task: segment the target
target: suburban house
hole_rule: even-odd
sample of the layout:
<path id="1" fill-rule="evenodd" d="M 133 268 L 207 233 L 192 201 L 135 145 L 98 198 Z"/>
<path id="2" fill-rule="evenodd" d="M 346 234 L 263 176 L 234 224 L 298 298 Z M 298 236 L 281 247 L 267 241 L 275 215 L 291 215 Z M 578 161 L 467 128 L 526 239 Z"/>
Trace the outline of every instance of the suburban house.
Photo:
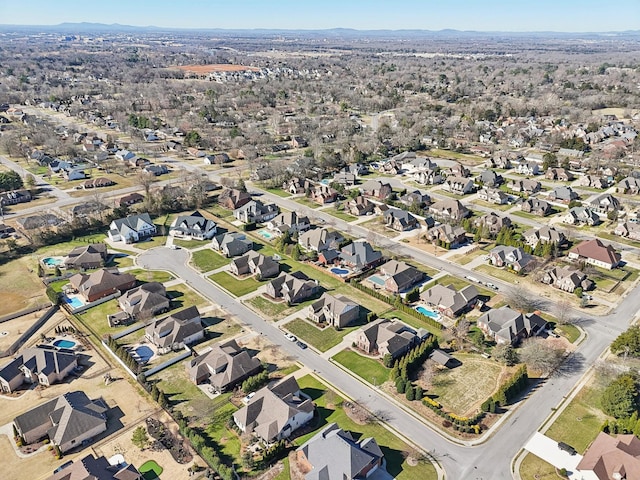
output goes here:
<path id="1" fill-rule="evenodd" d="M 338 191 L 328 185 L 320 183 L 315 185 L 311 187 L 309 194 L 310 199 L 316 203 L 323 205 L 335 202 L 338 198 Z"/>
<path id="2" fill-rule="evenodd" d="M 493 170 L 488 170 L 483 171 L 477 178 L 477 182 L 485 187 L 491 188 L 495 188 L 501 185 L 504 180 L 502 176 L 497 173 Z"/>
<path id="3" fill-rule="evenodd" d="M 443 221 L 450 221 L 455 222 L 460 221 L 469 215 L 470 211 L 458 200 L 454 199 L 447 199 L 436 202 L 429 206 L 429 212 L 435 217 Z"/>
<path id="4" fill-rule="evenodd" d="M 169 173 L 169 170 L 167 166 L 163 164 L 149 164 L 145 166 L 144 167 L 142 171 L 146 173 L 154 176 L 158 176 L 163 175 Z"/>
<path id="5" fill-rule="evenodd" d="M 474 225 L 481 230 L 485 230 L 492 235 L 497 235 L 503 227 L 511 227 L 512 223 L 510 217 L 506 216 L 501 216 L 495 213 L 496 212 L 492 212 L 481 216 L 474 221 Z"/>
<path id="6" fill-rule="evenodd" d="M 143 284 L 124 293 L 118 300 L 119 305 L 122 311 L 127 313 L 129 317 L 134 319 L 139 318 L 147 319 L 152 317 L 158 313 L 167 312 L 170 308 L 170 300 L 167 295 L 164 285 L 158 282 L 149 282 Z"/>
<path id="7" fill-rule="evenodd" d="M 283 183 L 282 189 L 292 194 L 292 195 L 303 194 L 310 190 L 312 185 L 310 181 L 304 178 L 294 177 L 288 180 Z"/>
<path id="8" fill-rule="evenodd" d="M 576 469 L 576 474 L 586 480 L 628 480 L 640 478 L 640 441 L 634 434 L 621 434 L 613 436 L 601 431 L 585 452 Z"/>
<path id="9" fill-rule="evenodd" d="M 301 391 L 297 382 L 294 377 L 289 377 L 275 385 L 267 386 L 257 391 L 248 404 L 237 411 L 233 415 L 234 422 L 243 433 L 252 433 L 265 442 L 269 443 L 288 438 L 292 432 L 303 426 L 313 419 L 315 406 L 311 399 Z"/>
<path id="10" fill-rule="evenodd" d="M 545 173 L 545 178 L 549 180 L 566 181 L 570 181 L 574 179 L 573 175 L 565 168 L 549 167 Z"/>
<path id="11" fill-rule="evenodd" d="M 591 226 L 598 225 L 601 221 L 598 215 L 590 209 L 586 207 L 580 206 L 571 208 L 562 218 L 562 222 L 567 224 L 576 225 L 580 224 L 585 225 Z"/>
<path id="12" fill-rule="evenodd" d="M 389 354 L 393 358 L 397 358 L 403 355 L 429 335 L 424 329 L 418 333 L 414 330 L 406 325 L 396 320 L 382 319 L 366 326 L 359 330 L 355 340 L 356 347 L 370 355 L 377 355 L 381 357 Z"/>
<path id="13" fill-rule="evenodd" d="M 485 166 L 490 168 L 507 169 L 512 169 L 512 164 L 510 158 L 506 155 L 497 153 L 495 156 L 485 161 Z"/>
<path id="14" fill-rule="evenodd" d="M 632 177 L 627 177 L 619 182 L 616 186 L 617 193 L 636 195 L 640 192 L 640 178 Z"/>
<path id="15" fill-rule="evenodd" d="M 521 201 L 520 207 L 523 212 L 529 213 L 543 217 L 551 213 L 553 207 L 547 202 L 534 197 Z"/>
<path id="16" fill-rule="evenodd" d="M 298 240 L 298 244 L 305 249 L 308 250 L 319 252 L 329 249 L 337 249 L 341 243 L 345 240 L 341 233 L 337 231 L 330 231 L 325 228 L 321 228 L 317 229 L 313 229 L 299 234 Z"/>
<path id="17" fill-rule="evenodd" d="M 530 179 L 514 179 L 509 181 L 508 185 L 507 185 L 510 190 L 514 192 L 530 194 L 536 193 L 540 191 L 542 187 L 541 183 L 538 181 Z"/>
<path id="18" fill-rule="evenodd" d="M 425 277 L 424 273 L 416 268 L 401 261 L 389 260 L 380 267 L 380 271 L 384 277 L 384 288 L 393 293 L 398 293 L 406 291 L 422 281 Z"/>
<path id="19" fill-rule="evenodd" d="M 0 205 L 6 206 L 9 205 L 16 205 L 16 204 L 29 202 L 33 199 L 31 193 L 27 190 L 13 190 L 15 191 L 4 192 L 0 193 Z"/>
<path id="20" fill-rule="evenodd" d="M 524 159 L 518 163 L 515 170 L 515 172 L 520 174 L 529 176 L 538 175 L 540 174 L 540 165 L 538 162 Z"/>
<path id="21" fill-rule="evenodd" d="M 613 232 L 616 235 L 628 238 L 632 240 L 640 241 L 640 224 L 636 222 L 632 222 L 628 221 L 617 225 Z"/>
<path id="22" fill-rule="evenodd" d="M 176 237 L 184 237 L 199 240 L 209 240 L 217 233 L 217 224 L 212 220 L 206 219 L 200 212 L 196 211 L 189 215 L 182 215 L 177 217 L 172 224 L 170 230 L 170 234 Z"/>
<path id="23" fill-rule="evenodd" d="M 572 260 L 584 262 L 599 267 L 610 270 L 618 266 L 621 260 L 621 255 L 610 245 L 604 245 L 598 238 L 590 240 L 584 241 L 570 249 L 568 253 L 568 258 Z"/>
<path id="24" fill-rule="evenodd" d="M 103 267 L 106 260 L 107 254 L 107 246 L 103 243 L 97 243 L 76 247 L 68 253 L 64 260 L 64 266 L 68 269 L 93 269 Z"/>
<path id="25" fill-rule="evenodd" d="M 374 208 L 374 204 L 365 197 L 361 195 L 345 202 L 344 205 L 344 211 L 352 215 L 356 216 L 360 216 L 368 214 L 373 212 Z"/>
<path id="26" fill-rule="evenodd" d="M 126 206 L 130 206 L 134 204 L 144 202 L 144 196 L 136 192 L 122 196 L 117 202 L 117 205 L 121 207 Z"/>
<path id="27" fill-rule="evenodd" d="M 500 245 L 493 248 L 489 253 L 489 259 L 492 265 L 499 267 L 505 267 L 510 268 L 517 272 L 524 272 L 527 268 L 534 260 L 532 256 L 524 252 L 523 248 L 503 245 Z"/>
<path id="28" fill-rule="evenodd" d="M 556 266 L 549 270 L 545 271 L 541 279 L 542 283 L 547 284 L 564 291 L 572 293 L 579 287 L 584 291 L 588 291 L 594 287 L 593 281 L 589 280 L 586 274 L 578 270 L 567 267 Z"/>
<path id="29" fill-rule="evenodd" d="M 463 195 L 473 193 L 475 185 L 472 179 L 463 177 L 455 176 L 450 176 L 445 179 L 442 189 L 454 194 Z"/>
<path id="30" fill-rule="evenodd" d="M 340 251 L 340 258 L 344 264 L 358 271 L 365 271 L 379 264 L 383 259 L 383 254 L 378 250 L 373 249 L 370 243 L 362 240 L 357 240 L 343 247 Z"/>
<path id="31" fill-rule="evenodd" d="M 291 235 L 305 231 L 309 229 L 311 225 L 307 216 L 300 216 L 294 211 L 289 212 L 282 212 L 267 223 L 267 228 L 272 231 L 281 234 L 288 231 Z"/>
<path id="32" fill-rule="evenodd" d="M 102 399 L 91 401 L 83 391 L 72 391 L 44 403 L 15 418 L 13 423 L 18 433 L 24 440 L 27 445 L 48 438 L 53 445 L 57 445 L 62 453 L 66 452 L 76 447 L 86 444 L 89 440 L 103 432 L 107 429 L 106 406 Z"/>
<path id="33" fill-rule="evenodd" d="M 461 177 L 465 178 L 470 176 L 470 170 L 461 164 L 456 163 L 447 168 L 447 176 Z"/>
<path id="34" fill-rule="evenodd" d="M 454 318 L 469 309 L 474 307 L 478 299 L 478 292 L 474 285 L 468 285 L 457 291 L 453 285 L 446 286 L 438 284 L 422 292 L 420 296 L 421 300 L 431 307 L 435 307 L 440 313 L 450 318 Z"/>
<path id="35" fill-rule="evenodd" d="M 566 186 L 558 186 L 551 191 L 548 195 L 548 200 L 568 204 L 573 201 L 579 199 L 579 195 L 570 187 Z"/>
<path id="36" fill-rule="evenodd" d="M 385 174 L 394 175 L 394 176 L 399 174 L 401 170 L 401 165 L 393 158 L 386 161 L 380 163 L 380 165 L 378 169 L 381 173 Z"/>
<path id="37" fill-rule="evenodd" d="M 439 170 L 435 169 L 433 170 L 419 170 L 413 173 L 413 180 L 419 184 L 428 185 L 435 185 L 443 183 L 444 179 L 442 175 Z"/>
<path id="38" fill-rule="evenodd" d="M 297 467 L 304 476 L 304 480 L 313 480 L 336 479 L 347 480 L 366 479 L 377 470 L 382 467 L 384 454 L 373 437 L 368 437 L 357 440 L 348 432 L 343 430 L 334 422 L 325 427 L 300 447 L 296 452 Z"/>
<path id="39" fill-rule="evenodd" d="M 335 174 L 330 183 L 335 183 L 347 187 L 355 186 L 357 182 L 357 178 L 355 174 L 348 171 L 343 170 Z"/>
<path id="40" fill-rule="evenodd" d="M 426 234 L 426 238 L 433 243 L 448 246 L 451 248 L 455 248 L 466 243 L 467 242 L 466 231 L 462 226 L 452 226 L 446 223 L 429 229 Z"/>
<path id="41" fill-rule="evenodd" d="M 242 255 L 252 249 L 253 245 L 252 241 L 246 238 L 246 235 L 240 233 L 232 232 L 230 233 L 226 233 L 214 236 L 212 240 L 212 249 L 220 252 L 224 255 L 229 258 Z"/>
<path id="42" fill-rule="evenodd" d="M 508 203 L 509 199 L 508 195 L 499 189 L 483 187 L 478 192 L 478 198 L 489 203 L 500 205 Z"/>
<path id="43" fill-rule="evenodd" d="M 239 346 L 234 339 L 223 342 L 218 342 L 205 351 L 201 352 L 187 363 L 186 368 L 190 380 L 196 384 L 208 383 L 215 393 L 222 393 L 231 389 L 249 377 L 258 373 L 262 367 L 260 360 L 256 357 L 252 357 L 246 349 Z"/>
<path id="44" fill-rule="evenodd" d="M 622 207 L 619 200 L 610 194 L 604 194 L 590 200 L 586 202 L 586 206 L 598 213 L 607 215 L 606 214 L 612 211 L 618 211 L 622 209 Z"/>
<path id="45" fill-rule="evenodd" d="M 378 180 L 371 179 L 364 183 L 360 188 L 361 191 L 364 195 L 375 198 L 379 200 L 384 200 L 390 197 L 393 192 L 392 186 L 388 183 L 384 183 Z"/>
<path id="46" fill-rule="evenodd" d="M 409 192 L 408 192 L 400 197 L 400 202 L 410 207 L 414 206 L 419 207 L 429 205 L 431 202 L 431 197 L 426 193 L 422 192 L 419 190 L 414 190 Z"/>
<path id="47" fill-rule="evenodd" d="M 477 321 L 477 326 L 484 332 L 486 336 L 492 339 L 499 344 L 516 344 L 522 339 L 535 336 L 541 333 L 547 327 L 547 321 L 541 317 L 534 313 L 523 314 L 506 306 L 496 309 L 492 309 L 482 315 Z"/>
<path id="48" fill-rule="evenodd" d="M 117 184 L 112 180 L 105 177 L 97 177 L 97 178 L 86 180 L 83 184 L 83 188 L 86 189 L 97 188 L 101 188 L 111 186 Z"/>
<path id="49" fill-rule="evenodd" d="M 229 263 L 229 268 L 232 273 L 238 276 L 250 274 L 251 275 L 255 275 L 258 280 L 274 277 L 278 275 L 280 270 L 280 264 L 271 257 L 263 255 L 250 249 L 248 253 L 240 257 L 235 258 Z"/>
<path id="50" fill-rule="evenodd" d="M 25 383 L 48 386 L 63 381 L 78 365 L 75 353 L 34 347 L 26 349 L 9 363 L 0 368 L 0 392 L 5 393 L 13 392 Z"/>
<path id="51" fill-rule="evenodd" d="M 79 273 L 74 275 L 69 278 L 70 286 L 88 302 L 93 302 L 99 299 L 118 292 L 122 293 L 134 287 L 137 281 L 135 277 L 128 273 L 121 273 L 107 269 L 101 269 L 95 271 L 90 274 Z"/>
<path id="52" fill-rule="evenodd" d="M 606 177 L 595 175 L 583 175 L 578 179 L 577 185 L 582 186 L 599 189 L 604 189 L 610 187 L 610 181 Z"/>
<path id="53" fill-rule="evenodd" d="M 418 227 L 418 219 L 413 215 L 407 211 L 396 208 L 389 208 L 384 214 L 384 221 L 386 226 L 392 229 L 400 232 L 410 230 Z"/>
<path id="54" fill-rule="evenodd" d="M 278 206 L 275 203 L 265 204 L 259 200 L 252 200 L 242 206 L 234 210 L 234 217 L 244 223 L 264 223 L 272 219 L 278 215 L 280 211 Z"/>
<path id="55" fill-rule="evenodd" d="M 456 358 L 440 349 L 436 348 L 429 355 L 429 359 L 437 364 L 446 368 L 454 368 L 462 363 Z"/>
<path id="56" fill-rule="evenodd" d="M 296 272 L 292 274 L 282 272 L 278 277 L 270 281 L 266 286 L 266 294 L 272 298 L 284 300 L 288 305 L 295 305 L 301 303 L 317 294 L 320 290 L 320 285 L 316 280 L 312 280 L 307 277 L 301 272 Z"/>
<path id="57" fill-rule="evenodd" d="M 205 333 L 197 307 L 192 306 L 161 319 L 156 319 L 149 325 L 145 328 L 145 338 L 156 346 L 159 354 L 164 354 L 176 350 L 182 349 L 186 346 L 198 341 L 204 338 Z"/>
<path id="58" fill-rule="evenodd" d="M 317 323 L 324 323 L 337 328 L 343 328 L 359 318 L 360 312 L 359 305 L 342 295 L 336 296 L 324 293 L 321 298 L 310 305 L 307 310 L 307 317 L 311 320 Z"/>
<path id="59" fill-rule="evenodd" d="M 560 246 L 566 242 L 566 238 L 563 232 L 556 230 L 556 227 L 546 225 L 539 228 L 532 228 L 523 233 L 526 244 L 534 248 L 540 243 L 551 243 Z"/>
<path id="60" fill-rule="evenodd" d="M 91 453 L 65 467 L 47 478 L 46 480 L 144 480 L 143 475 L 131 464 L 124 463 L 122 464 L 111 465 L 105 456 L 95 457 Z"/>
<path id="61" fill-rule="evenodd" d="M 156 234 L 156 227 L 147 212 L 141 214 L 128 216 L 123 218 L 112 221 L 109 227 L 108 237 L 115 242 L 122 241 L 128 244 L 140 241 Z"/>
<path id="62" fill-rule="evenodd" d="M 228 209 L 233 210 L 239 208 L 247 203 L 253 199 L 250 194 L 244 191 L 236 189 L 226 189 L 219 195 L 218 199 L 218 203 L 222 206 Z"/>

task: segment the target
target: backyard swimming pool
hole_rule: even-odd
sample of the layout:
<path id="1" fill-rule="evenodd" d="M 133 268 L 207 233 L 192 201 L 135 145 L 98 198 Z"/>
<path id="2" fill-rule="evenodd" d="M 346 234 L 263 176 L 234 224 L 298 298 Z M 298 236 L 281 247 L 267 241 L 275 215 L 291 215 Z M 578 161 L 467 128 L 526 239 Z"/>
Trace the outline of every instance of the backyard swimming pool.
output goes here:
<path id="1" fill-rule="evenodd" d="M 58 348 L 68 349 L 72 349 L 76 346 L 76 342 L 68 340 L 60 339 L 53 341 L 52 345 Z"/>
<path id="2" fill-rule="evenodd" d="M 376 275 L 371 275 L 373 276 L 368 277 L 368 280 L 373 283 L 380 286 L 384 286 L 385 284 L 385 280 L 382 278 Z"/>
<path id="3" fill-rule="evenodd" d="M 268 240 L 270 240 L 274 238 L 274 235 L 270 232 L 266 230 L 260 230 L 258 233 L 259 235 Z"/>
<path id="4" fill-rule="evenodd" d="M 439 313 L 435 312 L 427 307 L 423 305 L 418 305 L 420 306 L 415 307 L 415 310 L 424 315 L 431 318 L 439 321 L 440 317 Z"/>
<path id="5" fill-rule="evenodd" d="M 334 267 L 330 269 L 331 273 L 334 273 L 335 275 L 339 275 L 341 276 L 346 275 L 350 272 L 348 271 L 350 270 L 341 268 Z"/>
<path id="6" fill-rule="evenodd" d="M 84 306 L 84 302 L 82 302 L 79 298 L 75 297 L 71 297 L 71 298 L 65 295 L 63 298 L 65 302 L 69 305 L 74 309 L 80 308 L 80 307 Z"/>
<path id="7" fill-rule="evenodd" d="M 61 257 L 46 257 L 42 259 L 42 262 L 45 266 L 50 267 L 55 267 L 63 265 L 64 261 L 65 260 Z"/>

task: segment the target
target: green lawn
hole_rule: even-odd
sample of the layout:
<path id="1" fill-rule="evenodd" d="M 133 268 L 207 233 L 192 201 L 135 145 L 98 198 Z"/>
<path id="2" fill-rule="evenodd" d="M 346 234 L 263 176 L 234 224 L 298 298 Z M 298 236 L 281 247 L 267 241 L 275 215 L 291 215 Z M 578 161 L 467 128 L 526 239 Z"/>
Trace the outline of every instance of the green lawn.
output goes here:
<path id="1" fill-rule="evenodd" d="M 390 370 L 385 367 L 381 362 L 372 358 L 365 357 L 352 350 L 344 350 L 333 356 L 332 359 L 342 365 L 367 382 L 377 385 L 381 385 L 389 379 Z"/>
<path id="2" fill-rule="evenodd" d="M 42 247 L 38 249 L 35 255 L 39 258 L 46 256 L 63 255 L 63 256 L 69 253 L 69 251 L 78 246 L 86 246 L 92 243 L 101 243 L 106 239 L 106 235 L 102 233 L 99 233 L 76 238 L 70 241 Z"/>
<path id="3" fill-rule="evenodd" d="M 328 350 L 341 342 L 344 336 L 348 333 L 360 327 L 358 326 L 347 327 L 339 331 L 332 327 L 327 327 L 320 329 L 308 321 L 303 319 L 295 319 L 284 325 L 284 328 L 311 345 L 323 352 Z"/>
<path id="4" fill-rule="evenodd" d="M 324 210 L 322 211 L 326 213 L 327 213 L 337 218 L 344 220 L 344 221 L 351 222 L 359 218 L 341 210 L 337 210 L 334 208 L 329 208 Z"/>
<path id="5" fill-rule="evenodd" d="M 559 478 L 554 467 L 550 464 L 541 459 L 532 453 L 528 453 L 522 461 L 519 472 L 522 480 L 554 480 Z"/>
<path id="6" fill-rule="evenodd" d="M 70 282 L 67 278 L 62 280 L 58 280 L 50 283 L 47 285 L 52 288 L 55 292 L 61 293 L 62 291 L 62 287 Z"/>
<path id="7" fill-rule="evenodd" d="M 154 270 L 135 269 L 127 272 L 135 276 L 139 281 L 146 282 L 155 282 L 164 283 L 174 279 L 174 276 L 169 273 L 164 271 Z"/>
<path id="8" fill-rule="evenodd" d="M 206 208 L 205 210 L 217 217 L 222 218 L 234 217 L 233 216 L 233 211 L 225 208 L 217 204 L 215 204 Z"/>
<path id="9" fill-rule="evenodd" d="M 579 338 L 580 334 L 580 330 L 575 326 L 570 324 L 564 325 L 557 325 L 556 330 L 569 341 L 573 343 Z"/>
<path id="10" fill-rule="evenodd" d="M 211 244 L 211 240 L 186 240 L 174 238 L 173 243 L 174 244 L 187 249 L 194 249 L 199 247 L 206 246 Z"/>
<path id="11" fill-rule="evenodd" d="M 146 240 L 141 241 L 132 245 L 137 248 L 145 250 L 166 245 L 167 236 L 154 236 Z"/>
<path id="12" fill-rule="evenodd" d="M 228 460 L 232 460 L 236 467 L 241 471 L 240 464 L 241 440 L 235 432 L 227 428 L 226 426 L 230 419 L 237 409 L 232 403 L 227 402 L 215 411 L 208 422 L 205 431 L 206 435 L 220 446 L 220 451 L 218 453 L 222 458 L 226 457 Z"/>
<path id="13" fill-rule="evenodd" d="M 618 281 L 614 279 L 600 276 L 591 276 L 592 280 L 595 282 L 597 290 L 607 293 L 609 293 L 618 285 Z"/>
<path id="14" fill-rule="evenodd" d="M 515 210 L 517 211 L 510 212 L 509 215 L 513 215 L 518 216 L 525 218 L 537 220 L 539 220 L 543 217 L 519 210 Z"/>
<path id="15" fill-rule="evenodd" d="M 378 234 L 385 236 L 389 238 L 393 238 L 397 236 L 401 233 L 386 227 L 384 223 L 383 217 L 377 217 L 377 216 L 369 220 L 358 225 Z"/>
<path id="16" fill-rule="evenodd" d="M 436 284 L 438 284 L 446 286 L 451 284 L 458 290 L 472 284 L 472 283 L 454 276 L 452 275 L 445 275 L 426 285 L 423 290 L 427 290 Z M 492 298 L 496 295 L 495 291 L 486 289 L 474 284 L 479 294 L 479 295 L 488 297 Z"/>
<path id="17" fill-rule="evenodd" d="M 291 480 L 290 471 L 290 464 L 288 456 L 287 458 L 286 458 L 282 461 L 283 467 L 283 471 L 275 477 L 274 478 L 273 480 Z"/>
<path id="18" fill-rule="evenodd" d="M 327 386 L 308 374 L 297 381 L 304 392 L 310 395 L 316 405 L 320 419 L 318 429 L 322 428 L 329 423 L 336 423 L 342 428 L 352 433 L 357 438 L 374 437 L 383 452 L 387 465 L 387 470 L 396 480 L 437 480 L 437 475 L 435 469 L 429 461 L 421 461 L 415 466 L 409 466 L 405 459 L 411 448 L 393 433 L 376 422 L 361 426 L 350 419 L 341 407 L 342 399 L 334 392 L 329 390 Z M 299 446 L 318 432 L 315 431 L 295 439 L 294 443 Z"/>
<path id="19" fill-rule="evenodd" d="M 247 303 L 263 314 L 271 319 L 277 319 L 286 317 L 283 313 L 288 311 L 291 308 L 284 302 L 274 302 L 261 295 L 248 299 Z"/>
<path id="20" fill-rule="evenodd" d="M 474 271 L 478 271 L 489 275 L 509 283 L 514 283 L 514 281 L 518 279 L 519 276 L 515 273 L 505 268 L 498 268 L 491 265 L 484 264 L 478 266 L 473 269 Z"/>
<path id="21" fill-rule="evenodd" d="M 285 191 L 279 188 L 267 188 L 269 189 L 264 189 L 269 193 L 277 195 L 283 198 L 287 198 L 291 196 L 290 192 Z"/>
<path id="22" fill-rule="evenodd" d="M 318 204 L 308 198 L 304 197 L 298 197 L 300 198 L 295 198 L 294 201 L 304 206 L 308 207 L 312 209 L 316 209 L 322 206 Z"/>
<path id="23" fill-rule="evenodd" d="M 239 279 L 233 275 L 223 271 L 209 276 L 208 278 L 219 285 L 226 290 L 237 297 L 240 297 L 254 291 L 266 282 L 261 282 L 252 277 L 248 277 L 244 279 Z"/>
<path id="24" fill-rule="evenodd" d="M 78 315 L 78 318 L 92 331 L 100 338 L 101 338 L 105 335 L 117 333 L 129 327 L 123 326 L 112 328 L 108 326 L 107 315 L 116 313 L 120 311 L 117 299 L 112 299 L 107 302 L 91 308 Z"/>
<path id="25" fill-rule="evenodd" d="M 192 253 L 192 258 L 191 262 L 200 272 L 205 272 L 217 269 L 226 265 L 229 263 L 229 259 L 210 249 L 204 249 Z"/>
<path id="26" fill-rule="evenodd" d="M 106 266 L 111 267 L 123 268 L 133 266 L 134 264 L 133 258 L 127 254 L 117 253 L 112 258 Z"/>
<path id="27" fill-rule="evenodd" d="M 171 300 L 172 305 L 176 308 L 182 308 L 192 306 L 194 305 L 200 307 L 206 306 L 210 303 L 186 284 L 178 284 L 171 287 L 167 291 L 167 295 Z"/>

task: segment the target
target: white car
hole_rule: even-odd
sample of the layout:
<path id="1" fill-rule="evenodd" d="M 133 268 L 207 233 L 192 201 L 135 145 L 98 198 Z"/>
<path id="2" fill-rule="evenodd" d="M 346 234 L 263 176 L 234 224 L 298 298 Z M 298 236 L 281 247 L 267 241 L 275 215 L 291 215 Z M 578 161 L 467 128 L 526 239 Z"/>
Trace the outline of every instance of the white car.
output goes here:
<path id="1" fill-rule="evenodd" d="M 247 395 L 247 396 L 242 399 L 243 404 L 247 405 L 248 404 L 255 394 L 255 392 L 251 392 L 251 393 Z"/>
<path id="2" fill-rule="evenodd" d="M 293 342 L 297 341 L 297 337 L 293 335 L 290 333 L 285 333 L 285 338 L 290 341 Z"/>

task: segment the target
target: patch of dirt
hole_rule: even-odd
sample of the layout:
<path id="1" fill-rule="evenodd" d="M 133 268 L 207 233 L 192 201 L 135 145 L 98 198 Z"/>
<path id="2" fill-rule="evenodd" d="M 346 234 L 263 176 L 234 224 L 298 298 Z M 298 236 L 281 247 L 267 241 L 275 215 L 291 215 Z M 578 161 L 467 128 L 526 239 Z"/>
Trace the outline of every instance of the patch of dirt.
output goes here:
<path id="1" fill-rule="evenodd" d="M 0 304 L 0 316 L 24 309 L 29 305 L 29 297 L 15 293 L 7 292 L 6 291 L 2 293 L 3 300 Z"/>

